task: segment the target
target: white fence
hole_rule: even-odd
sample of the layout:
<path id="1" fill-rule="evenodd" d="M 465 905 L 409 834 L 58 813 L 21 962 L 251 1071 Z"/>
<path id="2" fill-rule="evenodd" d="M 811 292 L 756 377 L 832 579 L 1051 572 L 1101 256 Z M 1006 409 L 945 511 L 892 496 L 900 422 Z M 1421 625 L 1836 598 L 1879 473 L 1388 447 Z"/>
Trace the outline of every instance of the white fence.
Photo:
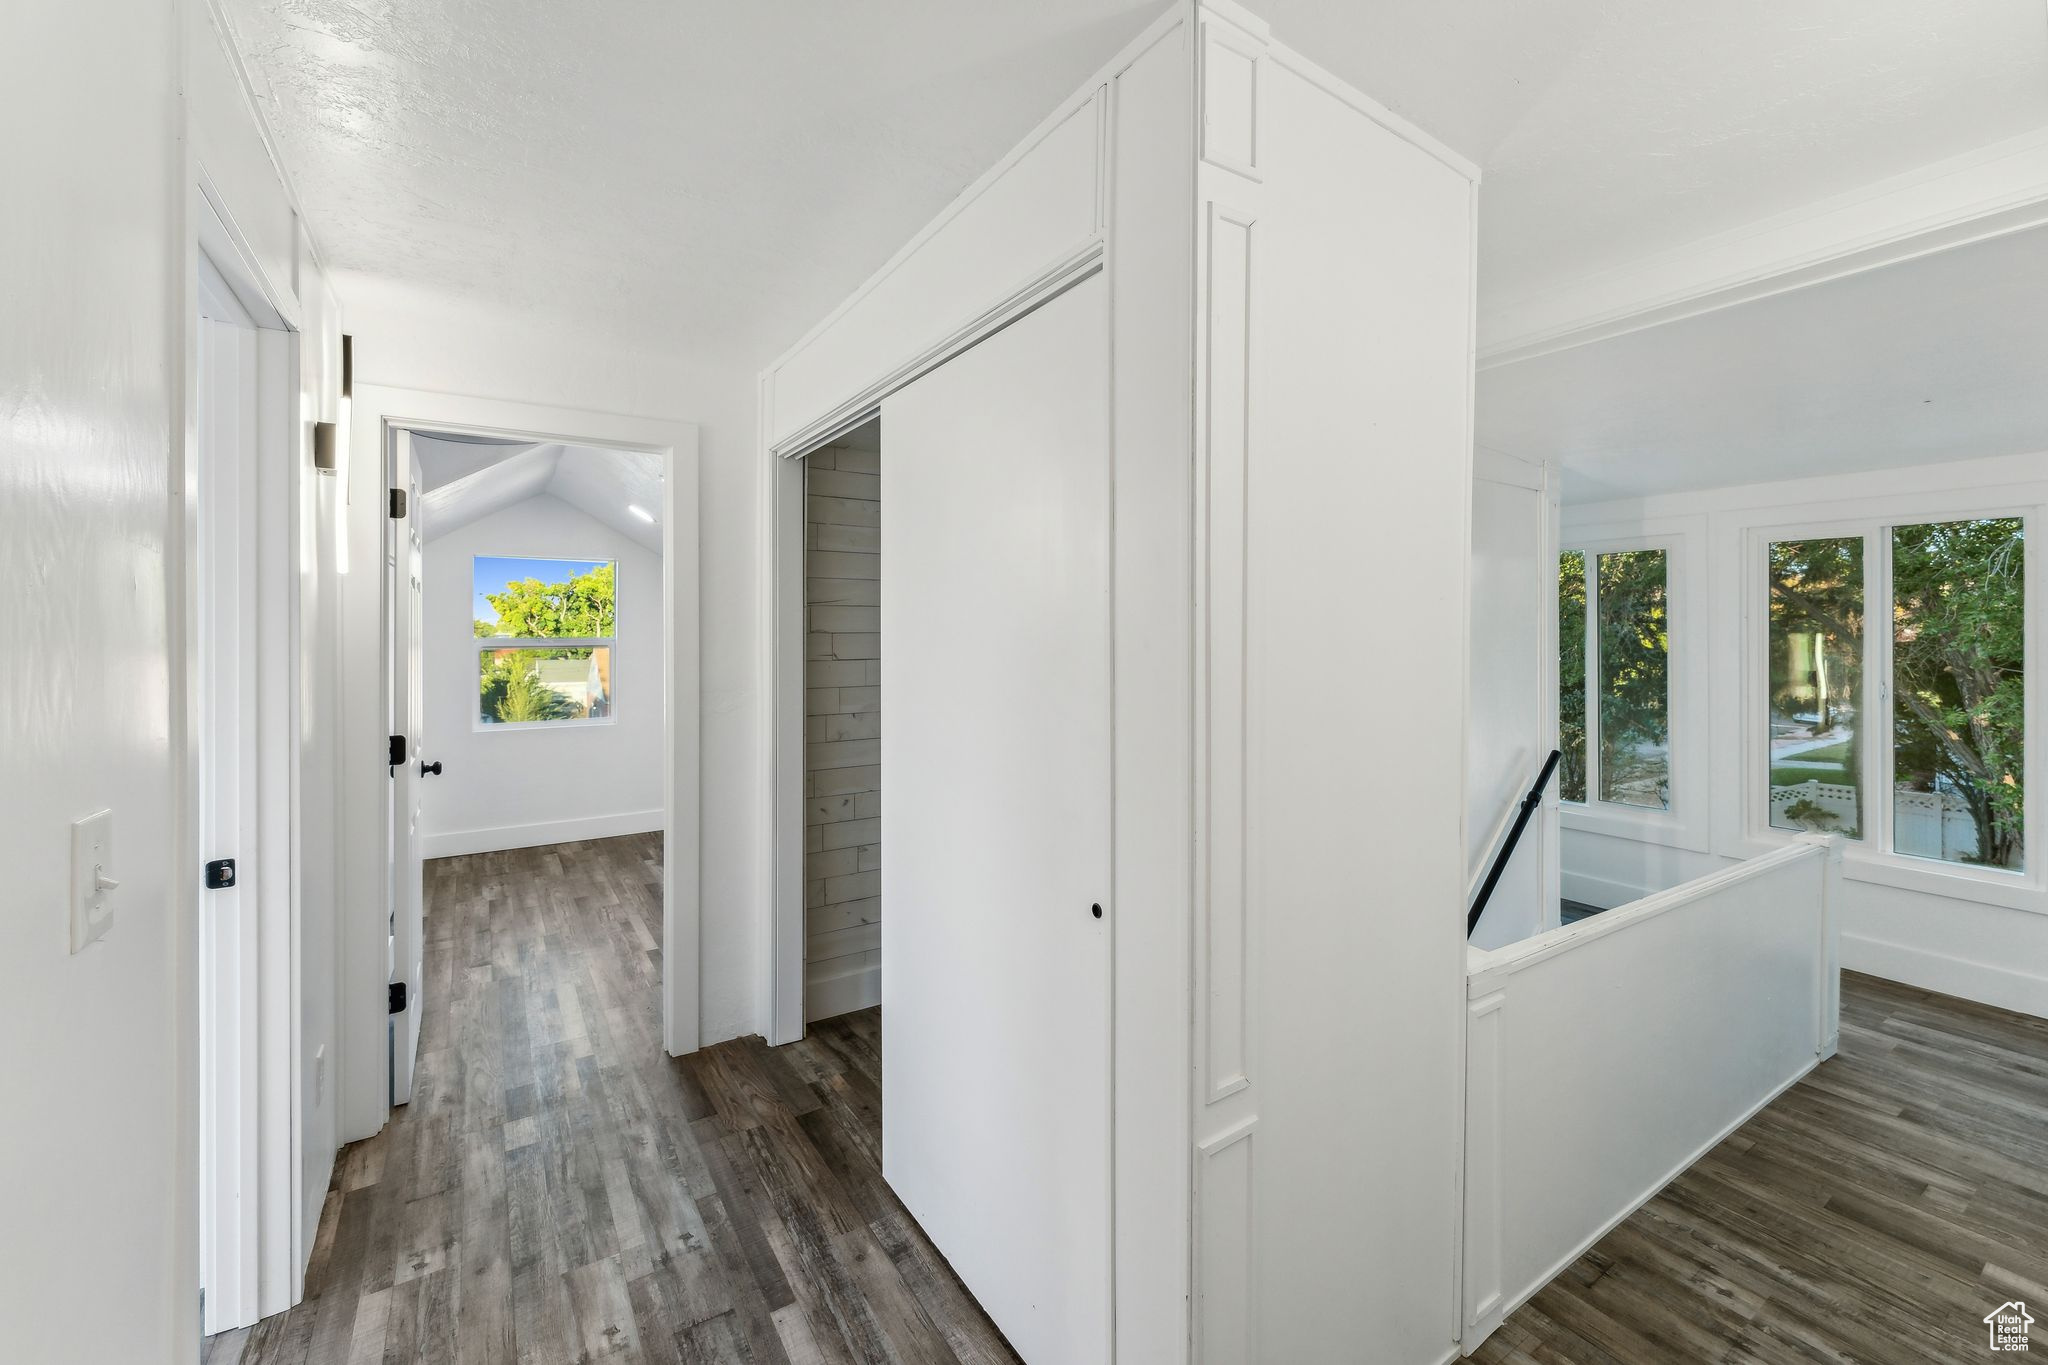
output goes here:
<path id="1" fill-rule="evenodd" d="M 1926 793 L 1902 790 L 1894 793 L 1893 846 L 1898 853 L 1956 861 L 1974 858 L 1979 850 L 1976 823 L 1962 797 L 1951 793 Z M 1771 787 L 1771 821 L 1781 827 L 1795 823 L 1786 814 L 1789 807 L 1802 802 L 1818 808 L 1834 818 L 1834 828 L 1846 831 L 1860 826 L 1856 788 L 1812 780 L 1799 784 Z"/>
<path id="2" fill-rule="evenodd" d="M 1841 838 L 1816 836 L 1673 889 L 1498 950 L 1469 952 L 1462 1349 L 1471 1353 L 1512 1311 L 1728 1133 L 1835 1049 L 1839 1010 L 1837 927 Z"/>

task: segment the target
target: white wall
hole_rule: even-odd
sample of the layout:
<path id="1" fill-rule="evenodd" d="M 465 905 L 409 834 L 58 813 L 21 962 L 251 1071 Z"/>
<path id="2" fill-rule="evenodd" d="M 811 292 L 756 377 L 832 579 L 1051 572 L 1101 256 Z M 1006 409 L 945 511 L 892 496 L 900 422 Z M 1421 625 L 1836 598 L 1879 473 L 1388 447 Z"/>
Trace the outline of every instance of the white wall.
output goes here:
<path id="1" fill-rule="evenodd" d="M 1689 764 L 1700 788 L 1666 830 L 1650 819 L 1634 835 L 1612 824 L 1597 832 L 1582 815 L 1564 814 L 1564 894 L 1609 906 L 1670 886 L 1785 842 L 1792 835 L 1767 829 L 1743 793 L 1765 742 L 1745 710 L 1753 670 L 1763 667 L 1754 641 L 1756 603 L 1744 600 L 1761 586 L 1745 569 L 1754 539 L 1763 534 L 1791 535 L 1870 518 L 1924 521 L 2017 508 L 2048 515 L 2048 456 L 2028 455 L 1669 495 L 1647 499 L 1565 506 L 1565 543 L 1587 528 L 1602 537 L 1644 527 L 1670 537 L 1686 575 L 1673 588 L 1674 632 L 1689 618 L 1685 641 L 1674 638 L 1672 675 L 1693 688 L 1691 741 L 1674 740 L 1674 763 Z M 1899 861 L 1849 840 L 1844 862 L 1843 966 L 2040 1016 L 2048 1014 L 2048 815 L 2037 799 L 2028 817 L 2029 869 L 2024 876 L 1968 878 L 1926 860 Z M 2048 688 L 2038 675 L 2044 658 L 2042 563 L 2037 554 L 2028 566 L 2029 670 L 2035 673 L 2028 711 L 2028 771 L 2039 771 L 2048 738 Z"/>
<path id="2" fill-rule="evenodd" d="M 171 617 L 172 586 L 181 580 L 184 395 L 194 270 L 188 192 L 203 169 L 277 295 L 291 305 L 302 328 L 304 418 L 335 418 L 336 335 L 321 272 L 202 4 L 113 6 L 14 5 L 0 22 L 0 50 L 13 54 L 0 95 L 9 127 L 43 127 L 61 109 L 61 136 L 7 139 L 0 161 L 15 211 L 0 222 L 0 574 L 44 591 L 13 598 L 0 679 L 0 849 L 10 880 L 0 924 L 0 999 L 15 1039 L 6 1069 L 8 1112 L 28 1119 L 0 1125 L 0 1186 L 9 1192 L 0 1260 L 0 1311 L 10 1358 L 105 1365 L 197 1359 L 196 898 L 176 816 L 183 715 L 173 708 L 184 654 Z M 332 541 L 315 537 L 302 570 L 302 802 L 309 819 L 331 817 L 331 754 L 317 728 L 332 697 Z M 75 956 L 68 952 L 69 822 L 105 805 L 115 809 L 116 920 L 104 939 Z M 317 825 L 302 842 L 305 1054 L 328 1043 L 334 993 L 320 953 L 331 930 L 332 853 Z M 308 1187 L 316 1209 L 331 1158 L 331 1075 L 324 1100 L 304 1113 Z M 309 479 L 307 525 L 317 533 L 328 489 Z"/>
<path id="3" fill-rule="evenodd" d="M 1556 741 L 1555 503 L 1550 474 L 1540 466 L 1481 450 L 1473 483 L 1471 604 L 1469 634 L 1471 692 L 1466 747 L 1466 841 L 1468 900 L 1476 893 L 1528 789 Z M 1503 873 L 1470 942 L 1485 949 L 1513 943 L 1557 924 L 1557 785 L 1553 777 Z"/>
<path id="4" fill-rule="evenodd" d="M 343 271 L 335 277 L 354 348 L 356 382 L 695 422 L 701 427 L 699 577 L 701 644 L 703 1042 L 762 1030 L 757 972 L 767 930 L 758 841 L 759 782 L 757 732 L 761 669 L 756 647 L 754 405 L 754 378 L 725 360 L 664 356 L 623 349 L 605 338 L 569 332 L 545 319 L 506 311 L 486 300 L 456 297 Z M 349 734 L 379 743 L 383 725 L 375 649 L 376 605 L 352 594 L 376 591 L 374 572 L 350 583 L 350 646 L 346 677 Z M 381 532 L 381 475 L 357 469 L 351 487 L 350 542 L 354 558 L 374 566 Z M 382 1121 L 373 1066 L 350 1070 L 347 1137 L 367 1136 Z M 381 871 L 352 863 L 343 873 L 348 915 L 381 915 Z M 364 648 L 356 647 L 367 606 L 370 633 Z"/>
<path id="5" fill-rule="evenodd" d="M 425 720 L 421 756 L 444 767 L 423 781 L 421 812 L 424 856 L 431 858 L 656 830 L 664 825 L 662 756 L 665 752 L 662 685 L 661 557 L 629 536 L 544 493 L 446 532 L 426 543 L 423 563 Z M 618 616 L 613 662 L 613 713 L 610 723 L 538 728 L 476 727 L 478 649 L 473 634 L 472 559 L 479 555 L 612 559 L 616 563 Z"/>
<path id="6" fill-rule="evenodd" d="M 1209 162 L 1256 156 L 1257 186 L 1210 175 L 1209 422 L 1215 528 L 1242 521 L 1242 652 L 1212 637 L 1211 678 L 1243 668 L 1241 701 L 1219 680 L 1209 707 L 1241 706 L 1241 731 L 1217 730 L 1211 745 L 1242 744 L 1242 783 L 1216 764 L 1209 841 L 1243 860 L 1210 864 L 1209 1009 L 1236 989 L 1237 951 L 1220 950 L 1229 876 L 1245 885 L 1248 1106 L 1256 1126 L 1239 1142 L 1214 1128 L 1237 1105 L 1216 1041 L 1203 1051 L 1197 1217 L 1244 1216 L 1253 1229 L 1245 1260 L 1217 1270 L 1249 1281 L 1252 1351 L 1237 1352 L 1233 1314 L 1198 1316 L 1208 1361 L 1369 1359 L 1410 1365 L 1443 1358 L 1454 1340 L 1465 866 L 1462 760 L 1471 477 L 1472 179 L 1276 44 L 1250 74 L 1213 45 L 1203 54 Z M 1370 619 L 1356 610 L 1360 584 L 1400 585 L 1376 597 Z M 1226 472 L 1225 446 L 1242 420 L 1241 474 Z M 1232 307 L 1231 273 L 1249 268 L 1247 303 Z M 1415 688 L 1416 669 L 1436 670 L 1442 686 Z M 1233 570 L 1210 567 L 1218 603 Z"/>
<path id="7" fill-rule="evenodd" d="M 129 4 L 115 23 L 105 11 L 46 4 L 9 7 L 0 44 L 12 55 L 0 95 L 10 128 L 45 126 L 62 109 L 63 137 L 8 137 L 0 154 L 13 207 L 0 223 L 0 535 L 0 568 L 10 583 L 45 585 L 10 601 L 0 697 L 0 845 L 10 882 L 0 926 L 0 996 L 14 1041 L 7 1066 L 9 1123 L 0 1126 L 0 1185 L 10 1192 L 0 1267 L 0 1315 L 19 1359 L 162 1360 L 174 1330 L 196 1331 L 195 1307 L 177 1289 L 196 1272 L 176 1240 L 192 1231 L 181 1087 L 191 1076 L 176 983 L 179 922 L 167 884 L 173 835 L 167 589 L 180 280 L 174 101 L 177 39 L 169 6 Z M 104 806 L 115 807 L 117 918 L 106 938 L 75 958 L 68 953 L 69 821 Z"/>

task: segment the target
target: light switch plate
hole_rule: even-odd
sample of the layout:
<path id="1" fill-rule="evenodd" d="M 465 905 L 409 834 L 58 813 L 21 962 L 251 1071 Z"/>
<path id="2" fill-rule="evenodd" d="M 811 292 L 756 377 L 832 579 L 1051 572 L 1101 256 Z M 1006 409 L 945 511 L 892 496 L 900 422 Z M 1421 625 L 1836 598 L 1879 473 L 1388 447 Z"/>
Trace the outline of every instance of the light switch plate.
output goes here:
<path id="1" fill-rule="evenodd" d="M 105 934 L 113 919 L 114 909 L 106 880 L 111 878 L 113 861 L 111 809 L 105 809 L 73 822 L 70 913 L 71 951 L 74 955 Z"/>

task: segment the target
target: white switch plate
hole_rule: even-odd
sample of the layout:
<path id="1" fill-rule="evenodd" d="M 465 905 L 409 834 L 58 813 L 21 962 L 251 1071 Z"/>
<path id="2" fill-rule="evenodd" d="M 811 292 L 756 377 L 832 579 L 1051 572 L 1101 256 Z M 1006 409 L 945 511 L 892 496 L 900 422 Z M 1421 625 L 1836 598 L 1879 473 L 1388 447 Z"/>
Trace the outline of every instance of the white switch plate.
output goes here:
<path id="1" fill-rule="evenodd" d="M 104 809 L 72 823 L 72 867 L 70 912 L 71 952 L 75 954 L 105 934 L 114 919 L 110 888 L 102 881 L 111 877 L 113 862 L 111 809 Z"/>

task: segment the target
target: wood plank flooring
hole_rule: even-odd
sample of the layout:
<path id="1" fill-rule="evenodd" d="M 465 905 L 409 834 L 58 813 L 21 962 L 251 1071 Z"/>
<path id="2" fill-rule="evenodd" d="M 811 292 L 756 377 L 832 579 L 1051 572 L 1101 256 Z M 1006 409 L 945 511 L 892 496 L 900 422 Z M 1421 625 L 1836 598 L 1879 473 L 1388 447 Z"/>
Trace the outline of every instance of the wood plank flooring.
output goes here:
<path id="1" fill-rule="evenodd" d="M 880 1179 L 880 1016 L 872 1010 L 819 1024 L 803 1043 L 771 1050 L 755 1037 L 669 1060 L 660 1047 L 660 835 L 649 835 L 439 860 L 428 864 L 426 1000 L 416 1096 L 380 1135 L 344 1150 L 321 1218 L 304 1302 L 292 1311 L 209 1342 L 207 1365 L 1006 1365 L 1018 1359 Z"/>
<path id="2" fill-rule="evenodd" d="M 305 1302 L 289 1313 L 210 1342 L 206 1365 L 627 1365 L 1003 1365 L 1017 1358 L 880 1180 L 879 1017 L 874 1010 L 821 1024 L 804 1043 L 773 1051 L 752 1038 L 672 1061 L 659 1046 L 659 836 L 644 836 L 438 861 L 429 865 L 428 996 L 417 1096 L 382 1134 L 343 1152 L 320 1224 Z M 1851 974 L 1845 978 L 1842 1054 L 1773 1103 L 1523 1306 L 1475 1356 L 1484 1365 L 1907 1365 L 1988 1358 L 1981 1316 L 2012 1298 L 2034 1306 L 2038 1348 L 2048 1344 L 2048 1023 Z"/>
<path id="3" fill-rule="evenodd" d="M 1519 1309 L 1474 1356 L 1483 1365 L 1903 1364 L 1991 1359 L 1983 1316 L 2011 1299 L 2025 1300 L 2039 1319 L 2032 1346 L 2048 1346 L 2048 1023 L 1868 977 L 1845 973 L 1841 1053 L 1767 1107 Z"/>

